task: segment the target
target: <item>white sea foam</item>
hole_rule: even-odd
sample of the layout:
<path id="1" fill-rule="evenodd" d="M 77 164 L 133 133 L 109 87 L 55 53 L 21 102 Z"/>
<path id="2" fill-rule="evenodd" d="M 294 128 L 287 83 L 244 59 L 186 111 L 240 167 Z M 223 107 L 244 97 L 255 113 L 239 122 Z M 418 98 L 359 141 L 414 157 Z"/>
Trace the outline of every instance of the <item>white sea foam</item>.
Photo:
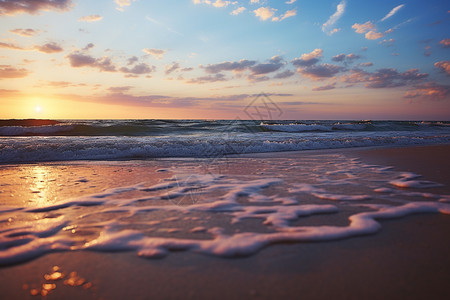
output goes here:
<path id="1" fill-rule="evenodd" d="M 429 181 L 418 180 L 419 175 L 411 173 L 399 173 L 383 166 L 367 166 L 357 160 L 338 155 L 310 155 L 304 157 L 280 160 L 252 159 L 252 163 L 266 165 L 254 175 L 221 174 L 202 171 L 201 162 L 177 161 L 170 167 L 164 169 L 168 176 L 157 183 L 142 182 L 138 184 L 112 187 L 97 193 L 59 201 L 53 204 L 42 204 L 29 207 L 0 206 L 0 264 L 14 264 L 56 251 L 134 251 L 142 257 L 157 258 L 163 257 L 174 251 L 190 251 L 213 256 L 232 257 L 251 255 L 270 245 L 278 243 L 328 241 L 376 233 L 381 227 L 380 219 L 398 218 L 417 213 L 435 213 L 450 214 L 450 196 L 411 190 L 412 182 L 420 182 L 420 187 L 429 186 Z M 141 161 L 128 168 L 138 168 L 157 165 L 155 161 Z M 240 166 L 239 158 L 228 160 L 234 170 Z M 397 181 L 409 183 L 400 189 L 391 187 Z M 84 181 L 79 184 L 91 184 L 87 176 Z M 325 220 L 323 224 L 319 221 L 310 223 L 307 220 Z M 209 167 L 219 167 L 222 162 L 218 162 Z M 341 217 L 346 214 L 352 208 L 350 217 Z M 154 168 L 158 174 L 160 168 Z"/>

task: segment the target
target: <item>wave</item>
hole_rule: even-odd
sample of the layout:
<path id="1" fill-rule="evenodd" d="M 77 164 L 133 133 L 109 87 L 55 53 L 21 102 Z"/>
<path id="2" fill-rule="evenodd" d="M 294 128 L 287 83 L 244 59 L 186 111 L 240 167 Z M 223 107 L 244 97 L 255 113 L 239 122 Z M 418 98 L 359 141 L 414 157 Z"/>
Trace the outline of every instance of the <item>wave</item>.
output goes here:
<path id="1" fill-rule="evenodd" d="M 350 130 L 348 131 L 356 130 L 360 131 L 368 128 L 368 125 L 364 124 L 341 124 L 339 123 L 331 125 L 309 124 L 287 124 L 289 125 L 281 124 L 267 124 L 261 123 L 261 126 L 266 129 L 273 131 L 290 132 L 318 131 L 327 132 L 335 130 Z"/>
<path id="2" fill-rule="evenodd" d="M 283 121 L 270 121 L 260 122 L 248 120 L 132 120 L 3 120 L 0 124 L 0 136 L 150 136 L 183 135 L 216 135 L 232 133 L 255 133 L 278 132 L 298 133 L 307 132 L 334 132 L 347 131 L 352 132 L 365 131 L 410 131 L 437 130 L 446 131 L 450 130 L 450 122 L 387 121 Z"/>
<path id="3" fill-rule="evenodd" d="M 290 138 L 283 136 L 243 134 L 230 136 L 191 138 L 193 137 L 30 137 L 26 139 L 22 138 L 1 138 L 0 143 L 0 163 L 12 163 L 50 161 L 91 160 L 146 159 L 169 157 L 200 157 L 214 159 L 233 154 L 291 151 L 346 148 L 354 147 L 418 145 L 433 144 L 450 144 L 450 135 L 420 135 L 416 133 L 411 133 L 398 136 L 381 134 L 368 136 L 363 134 L 350 136 L 344 133 L 338 135 L 300 137 Z"/>

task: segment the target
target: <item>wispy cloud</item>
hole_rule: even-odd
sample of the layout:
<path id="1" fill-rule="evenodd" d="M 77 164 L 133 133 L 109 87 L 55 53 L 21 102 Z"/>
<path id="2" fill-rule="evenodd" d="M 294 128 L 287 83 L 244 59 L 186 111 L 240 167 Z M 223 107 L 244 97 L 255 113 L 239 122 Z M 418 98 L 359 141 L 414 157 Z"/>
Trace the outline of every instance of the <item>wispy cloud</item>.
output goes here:
<path id="1" fill-rule="evenodd" d="M 356 23 L 352 25 L 352 28 L 355 29 L 355 32 L 360 34 L 365 33 L 375 28 L 375 25 L 370 21 L 367 22 L 363 24 L 360 24 Z"/>
<path id="2" fill-rule="evenodd" d="M 395 7 L 385 16 L 380 20 L 382 22 L 391 17 L 395 15 L 399 10 L 405 6 L 406 5 L 402 4 L 400 5 L 399 5 Z"/>
<path id="3" fill-rule="evenodd" d="M 212 6 L 220 8 L 221 7 L 226 7 L 232 3 L 231 1 L 215 0 L 217 1 L 205 0 L 193 0 L 193 3 L 196 4 L 203 4 L 212 5 Z"/>
<path id="4" fill-rule="evenodd" d="M 341 18 L 345 11 L 346 3 L 345 1 L 341 1 L 337 6 L 336 12 L 332 15 L 330 17 L 322 26 L 322 31 L 325 33 L 330 35 L 336 32 L 338 32 L 333 28 L 336 22 Z"/>
<path id="5" fill-rule="evenodd" d="M 273 21 L 281 21 L 287 18 L 296 16 L 297 12 L 297 9 L 294 9 L 286 11 L 286 13 L 278 17 L 277 15 L 277 17 L 273 17 L 272 20 Z"/>
<path id="6" fill-rule="evenodd" d="M 164 55 L 167 51 L 162 49 L 152 49 L 146 48 L 142 50 L 143 52 L 153 56 L 154 58 L 158 59 L 162 59 Z"/>
<path id="7" fill-rule="evenodd" d="M 28 70 L 21 68 L 16 68 L 10 65 L 0 65 L 0 80 L 4 78 L 21 78 L 25 77 L 30 73 Z"/>
<path id="8" fill-rule="evenodd" d="M 219 72 L 226 71 L 241 72 L 255 65 L 258 62 L 251 60 L 247 60 L 243 59 L 239 61 L 230 62 L 228 61 L 220 63 L 214 64 L 209 64 L 205 66 L 199 66 L 204 69 L 206 73 L 214 74 Z"/>
<path id="9" fill-rule="evenodd" d="M 336 88 L 336 83 L 335 82 L 322 86 L 316 87 L 315 85 L 312 89 L 312 91 L 324 91 L 334 89 Z"/>
<path id="10" fill-rule="evenodd" d="M 40 11 L 48 11 L 53 10 L 60 11 L 64 11 L 68 10 L 72 8 L 72 0 L 2 0 L 0 3 L 0 15 L 14 15 L 24 13 L 32 14 L 36 14 Z"/>
<path id="11" fill-rule="evenodd" d="M 137 0 L 115 0 L 115 2 L 118 6 L 115 8 L 120 11 L 124 11 L 124 8 L 130 6 L 132 1 L 133 2 Z"/>
<path id="12" fill-rule="evenodd" d="M 21 36 L 28 37 L 34 36 L 42 32 L 41 30 L 37 30 L 29 28 L 26 29 L 18 28 L 17 29 L 9 30 L 9 32 L 16 34 Z"/>
<path id="13" fill-rule="evenodd" d="M 179 69 L 180 69 L 180 64 L 176 62 L 174 62 L 170 65 L 167 65 L 165 68 L 165 74 L 168 75 L 173 72 Z"/>
<path id="14" fill-rule="evenodd" d="M 441 85 L 434 82 L 427 82 L 427 83 L 416 85 L 410 90 L 405 93 L 404 98 L 422 98 L 428 100 L 438 100 L 449 99 L 450 93 L 450 86 Z"/>
<path id="15" fill-rule="evenodd" d="M 225 81 L 227 80 L 224 74 L 220 73 L 216 73 L 218 74 L 203 76 L 187 80 L 186 83 L 193 84 L 200 84 L 216 82 L 221 81 Z"/>
<path id="16" fill-rule="evenodd" d="M 242 6 L 243 7 L 239 7 L 233 10 L 230 14 L 233 15 L 237 15 L 243 13 L 246 9 L 246 8 Z"/>
<path id="17" fill-rule="evenodd" d="M 183 34 L 171 28 L 165 24 L 149 16 L 146 16 L 146 20 L 147 20 L 159 26 L 163 27 L 168 31 L 174 33 L 178 35 L 183 36 Z"/>
<path id="18" fill-rule="evenodd" d="M 0 48 L 4 48 L 13 50 L 30 51 L 37 51 L 45 53 L 55 53 L 62 52 L 63 48 L 59 45 L 53 42 L 50 42 L 43 45 L 36 45 L 30 48 L 27 48 L 23 47 L 10 43 L 8 43 L 0 42 Z"/>
<path id="19" fill-rule="evenodd" d="M 102 20 L 103 17 L 97 14 L 91 14 L 93 15 L 84 16 L 78 19 L 79 22 L 96 22 Z"/>

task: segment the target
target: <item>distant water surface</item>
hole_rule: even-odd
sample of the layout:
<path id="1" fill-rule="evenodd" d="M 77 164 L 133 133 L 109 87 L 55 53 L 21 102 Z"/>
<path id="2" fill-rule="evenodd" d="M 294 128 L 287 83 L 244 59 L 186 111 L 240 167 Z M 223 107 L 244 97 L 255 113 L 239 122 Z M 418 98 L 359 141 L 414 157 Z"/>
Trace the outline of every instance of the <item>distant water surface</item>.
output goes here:
<path id="1" fill-rule="evenodd" d="M 218 157 L 229 154 L 308 150 L 391 145 L 395 146 L 410 145 L 443 144 L 450 143 L 450 122 L 394 121 L 376 121 L 316 120 L 302 121 L 296 120 L 270 121 L 222 120 L 29 120 L 1 120 L 0 125 L 0 163 L 11 163 L 49 161 L 139 159 L 166 157 Z"/>

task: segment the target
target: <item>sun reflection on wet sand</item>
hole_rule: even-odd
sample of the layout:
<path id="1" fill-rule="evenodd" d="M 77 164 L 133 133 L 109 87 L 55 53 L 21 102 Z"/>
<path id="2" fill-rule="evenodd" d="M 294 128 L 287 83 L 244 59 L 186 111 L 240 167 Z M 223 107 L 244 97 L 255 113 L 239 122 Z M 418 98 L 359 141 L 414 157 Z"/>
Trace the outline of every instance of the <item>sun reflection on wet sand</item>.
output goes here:
<path id="1" fill-rule="evenodd" d="M 47 273 L 42 276 L 45 280 L 45 282 L 35 283 L 25 283 L 22 285 L 22 289 L 29 292 L 30 295 L 35 296 L 39 296 L 39 295 L 44 297 L 63 285 L 69 287 L 80 287 L 86 290 L 91 290 L 94 286 L 92 282 L 90 282 L 85 278 L 81 276 L 75 271 L 70 272 L 66 278 L 66 273 L 58 266 L 53 266 L 52 270 L 48 275 Z M 66 279 L 63 281 L 61 280 Z"/>
<path id="2" fill-rule="evenodd" d="M 51 178 L 51 171 L 48 167 L 44 166 L 33 166 L 31 170 L 31 179 L 29 189 L 32 194 L 29 200 L 30 205 L 40 207 L 55 202 L 55 192 L 54 185 L 52 184 L 55 180 Z"/>

